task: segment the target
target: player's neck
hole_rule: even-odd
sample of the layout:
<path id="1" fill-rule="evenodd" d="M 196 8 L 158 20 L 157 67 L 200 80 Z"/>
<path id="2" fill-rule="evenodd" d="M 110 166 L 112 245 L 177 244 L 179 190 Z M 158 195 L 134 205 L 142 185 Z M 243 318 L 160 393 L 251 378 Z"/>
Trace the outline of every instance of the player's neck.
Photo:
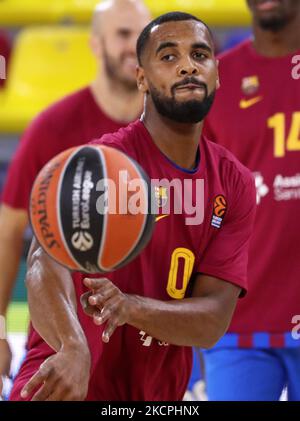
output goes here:
<path id="1" fill-rule="evenodd" d="M 198 147 L 203 125 L 203 123 L 193 124 L 185 124 L 173 122 L 170 120 L 159 115 L 155 110 L 150 110 L 151 107 L 147 107 L 143 115 L 142 119 L 154 142 L 157 146 L 168 158 L 179 166 L 186 169 L 190 170 L 195 168 Z"/>
<path id="2" fill-rule="evenodd" d="M 91 85 L 92 92 L 97 103 L 103 112 L 115 121 L 124 122 L 130 122 L 138 118 L 141 112 L 143 103 L 143 98 L 137 89 L 135 90 L 129 90 L 119 84 L 114 84 L 110 82 L 109 78 L 105 77 L 105 75 L 99 75 Z"/>
<path id="3" fill-rule="evenodd" d="M 254 24 L 254 47 L 256 51 L 260 54 L 264 56 L 271 57 L 278 57 L 287 55 L 295 52 L 300 49 L 300 18 L 297 17 L 284 28 L 281 30 L 276 32 L 268 31 L 262 29 L 256 24 Z"/>

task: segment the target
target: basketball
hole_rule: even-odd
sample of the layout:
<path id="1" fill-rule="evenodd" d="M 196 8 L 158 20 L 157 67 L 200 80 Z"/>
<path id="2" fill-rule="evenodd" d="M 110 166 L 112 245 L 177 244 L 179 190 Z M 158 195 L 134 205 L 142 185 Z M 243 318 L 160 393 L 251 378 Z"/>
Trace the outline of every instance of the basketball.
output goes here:
<path id="1" fill-rule="evenodd" d="M 89 273 L 103 273 L 113 271 L 127 264 L 139 254 L 151 238 L 155 220 L 155 214 L 151 213 L 152 195 L 151 186 L 148 177 L 139 165 L 125 154 L 111 147 L 95 145 L 87 145 L 68 149 L 55 157 L 42 168 L 33 185 L 30 202 L 30 219 L 35 236 L 44 250 L 54 259 L 71 270 L 81 271 Z"/>

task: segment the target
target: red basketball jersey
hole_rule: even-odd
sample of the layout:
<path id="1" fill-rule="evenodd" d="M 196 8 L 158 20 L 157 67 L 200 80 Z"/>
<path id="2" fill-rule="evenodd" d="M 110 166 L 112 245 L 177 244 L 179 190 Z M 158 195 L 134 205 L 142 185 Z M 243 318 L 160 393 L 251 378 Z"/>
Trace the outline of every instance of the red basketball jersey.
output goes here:
<path id="1" fill-rule="evenodd" d="M 220 77 L 221 87 L 217 93 L 215 102 L 206 122 L 206 133 L 208 138 L 226 147 L 254 173 L 256 181 L 258 209 L 249 255 L 249 293 L 245 299 L 240 301 L 229 332 L 249 335 L 239 342 L 241 346 L 283 346 L 294 342 L 291 336 L 292 318 L 300 312 L 299 294 L 300 250 L 299 244 L 300 222 L 298 216 L 300 212 L 300 81 L 294 78 L 297 69 L 293 63 L 293 55 L 276 58 L 263 57 L 255 52 L 251 41 L 248 40 L 220 57 Z M 260 334 L 264 332 L 272 335 L 266 336 Z"/>
<path id="2" fill-rule="evenodd" d="M 149 244 L 139 256 L 125 267 L 107 275 L 124 293 L 135 294 L 161 300 L 181 299 L 189 295 L 196 273 L 204 273 L 234 284 L 245 290 L 247 286 L 246 275 L 248 244 L 255 212 L 255 192 L 254 183 L 250 172 L 223 148 L 202 138 L 200 142 L 200 161 L 195 171 L 187 171 L 175 165 L 158 149 L 142 122 L 138 121 L 114 134 L 104 136 L 97 142 L 120 149 L 139 163 L 154 182 L 154 188 L 159 180 L 166 179 L 171 181 L 179 180 L 178 184 L 186 182 L 187 196 L 192 198 L 193 206 L 203 207 L 203 221 L 195 225 L 187 225 L 187 218 L 191 215 L 185 211 L 176 214 L 172 203 L 170 214 L 157 219 L 153 236 Z M 92 354 L 97 353 L 97 361 L 93 358 L 94 369 L 91 383 L 92 393 L 89 398 L 104 400 L 182 400 L 189 379 L 192 362 L 191 348 L 175 346 L 160 342 L 155 338 L 150 337 L 147 333 L 126 325 L 117 329 L 108 344 L 101 344 L 101 328 L 89 326 L 87 336 L 92 342 Z M 157 205 L 161 207 L 168 201 L 175 203 L 172 196 L 181 195 L 177 190 L 171 191 L 155 188 Z M 86 291 L 82 286 L 83 274 L 78 273 L 73 275 L 78 293 Z M 197 189 L 197 179 L 204 188 L 203 193 Z M 80 309 L 80 318 L 85 319 Z"/>

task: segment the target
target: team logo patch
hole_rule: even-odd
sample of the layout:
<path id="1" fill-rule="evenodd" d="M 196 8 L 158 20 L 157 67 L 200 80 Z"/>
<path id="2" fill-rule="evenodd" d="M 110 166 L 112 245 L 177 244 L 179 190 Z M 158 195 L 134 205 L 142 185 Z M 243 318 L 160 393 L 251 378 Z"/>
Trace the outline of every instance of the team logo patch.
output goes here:
<path id="1" fill-rule="evenodd" d="M 250 76 L 242 79 L 241 90 L 242 88 L 243 93 L 247 95 L 251 95 L 257 92 L 259 88 L 260 84 L 259 81 L 258 76 Z"/>
<path id="2" fill-rule="evenodd" d="M 216 227 L 214 228 L 220 229 L 227 210 L 227 203 L 226 199 L 224 195 L 219 195 L 215 197 L 214 202 L 213 209 L 213 213 L 211 222 L 211 226 Z"/>
<path id="3" fill-rule="evenodd" d="M 155 186 L 155 197 L 158 208 L 163 207 L 166 205 L 168 198 L 167 192 L 167 188 L 165 187 L 159 186 Z"/>

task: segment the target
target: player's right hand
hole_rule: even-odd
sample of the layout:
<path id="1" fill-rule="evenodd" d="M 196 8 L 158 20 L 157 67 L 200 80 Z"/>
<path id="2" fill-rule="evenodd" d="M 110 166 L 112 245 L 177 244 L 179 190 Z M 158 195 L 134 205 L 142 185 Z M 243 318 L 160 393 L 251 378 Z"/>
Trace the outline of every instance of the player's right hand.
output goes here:
<path id="1" fill-rule="evenodd" d="M 11 350 L 7 340 L 5 339 L 0 339 L 0 397 L 2 394 L 3 385 L 1 376 L 9 376 L 10 368 L 11 364 L 12 356 Z"/>
<path id="2" fill-rule="evenodd" d="M 24 387 L 21 392 L 21 398 L 26 399 L 33 395 L 31 401 L 83 401 L 86 397 L 88 391 L 88 387 L 90 374 L 90 355 L 89 350 L 74 346 L 73 348 L 66 349 L 62 348 L 59 352 L 49 358 L 41 365 L 39 369 Z"/>

